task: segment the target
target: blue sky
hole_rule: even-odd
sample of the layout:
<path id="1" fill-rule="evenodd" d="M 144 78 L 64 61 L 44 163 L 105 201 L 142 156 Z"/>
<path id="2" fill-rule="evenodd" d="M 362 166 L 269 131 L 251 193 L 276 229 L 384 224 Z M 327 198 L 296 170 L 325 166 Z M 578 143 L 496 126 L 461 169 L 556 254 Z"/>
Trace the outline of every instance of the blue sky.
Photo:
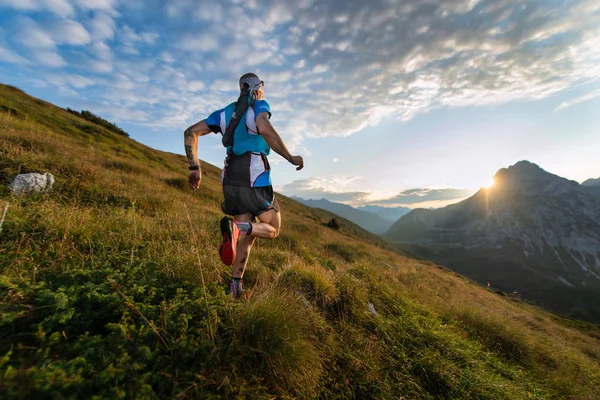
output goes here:
<path id="1" fill-rule="evenodd" d="M 600 2 L 593 0 L 403 0 L 263 1 L 145 0 L 0 0 L 0 81 L 67 108 L 88 109 L 116 123 L 137 140 L 152 147 L 183 154 L 182 130 L 237 98 L 237 78 L 245 72 L 254 71 L 265 81 L 266 96 L 273 110 L 272 122 L 293 152 L 305 156 L 306 168 L 299 172 L 276 155 L 271 156 L 275 189 L 287 194 L 358 204 L 441 206 L 461 199 L 490 183 L 495 172 L 525 158 L 556 174 L 579 182 L 600 176 Z M 224 153 L 215 134 L 200 141 L 200 158 L 221 167 Z"/>

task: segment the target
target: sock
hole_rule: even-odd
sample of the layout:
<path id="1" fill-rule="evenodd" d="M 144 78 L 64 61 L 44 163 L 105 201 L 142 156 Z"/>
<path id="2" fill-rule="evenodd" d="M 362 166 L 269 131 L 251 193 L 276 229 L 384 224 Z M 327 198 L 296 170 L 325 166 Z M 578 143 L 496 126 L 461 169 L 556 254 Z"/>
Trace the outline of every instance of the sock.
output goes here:
<path id="1" fill-rule="evenodd" d="M 234 221 L 238 228 L 241 232 L 247 235 L 251 234 L 252 230 L 252 224 L 249 222 L 242 222 Z"/>

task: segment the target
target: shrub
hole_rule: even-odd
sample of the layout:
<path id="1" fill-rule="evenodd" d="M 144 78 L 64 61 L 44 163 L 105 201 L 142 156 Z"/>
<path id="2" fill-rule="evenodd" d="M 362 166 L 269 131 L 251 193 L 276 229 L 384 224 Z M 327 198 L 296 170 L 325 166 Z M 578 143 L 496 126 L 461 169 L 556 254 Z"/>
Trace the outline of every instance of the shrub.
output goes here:
<path id="1" fill-rule="evenodd" d="M 103 127 L 114 133 L 124 136 L 129 137 L 129 134 L 124 131 L 115 124 L 108 121 L 98 116 L 87 110 L 83 110 L 80 112 L 67 108 L 66 110 L 71 113 L 77 116 L 94 123 Z M 88 131 L 89 128 L 86 128 L 85 131 Z"/>
<path id="2" fill-rule="evenodd" d="M 287 269 L 280 275 L 279 280 L 280 285 L 299 291 L 310 301 L 315 301 L 320 307 L 329 304 L 337 298 L 338 292 L 335 286 L 332 282 L 330 278 L 323 269 L 312 268 L 308 269 L 295 266 Z"/>
<path id="3" fill-rule="evenodd" d="M 339 230 L 340 228 L 339 222 L 334 218 L 333 218 L 328 222 L 327 221 L 326 226 L 330 228 L 335 230 Z"/>
<path id="4" fill-rule="evenodd" d="M 324 323 L 317 314 L 297 297 L 288 293 L 269 291 L 253 299 L 240 312 L 236 331 L 240 347 L 239 353 L 243 355 L 248 372 L 263 377 L 268 385 L 274 388 L 281 387 L 291 392 L 304 393 L 309 396 L 315 390 L 322 372 L 322 359 L 318 345 L 324 333 Z"/>

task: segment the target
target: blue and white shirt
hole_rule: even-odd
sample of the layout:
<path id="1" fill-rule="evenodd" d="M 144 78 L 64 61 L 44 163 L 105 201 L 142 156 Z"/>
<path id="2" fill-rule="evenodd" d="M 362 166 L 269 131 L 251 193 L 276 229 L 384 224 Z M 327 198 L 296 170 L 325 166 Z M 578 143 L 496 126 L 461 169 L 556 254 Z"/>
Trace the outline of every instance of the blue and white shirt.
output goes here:
<path id="1" fill-rule="evenodd" d="M 224 185 L 230 185 L 252 187 L 260 187 L 271 186 L 270 167 L 267 157 L 270 153 L 270 149 L 263 137 L 259 133 L 256 124 L 256 117 L 263 112 L 267 112 L 271 117 L 270 104 L 265 100 L 255 100 L 253 107 L 249 107 L 236 129 L 234 133 L 234 143 L 232 148 L 228 147 L 222 175 L 222 181 Z M 224 108 L 214 112 L 204 121 L 213 132 L 223 134 L 226 130 L 235 108 L 234 102 Z"/>

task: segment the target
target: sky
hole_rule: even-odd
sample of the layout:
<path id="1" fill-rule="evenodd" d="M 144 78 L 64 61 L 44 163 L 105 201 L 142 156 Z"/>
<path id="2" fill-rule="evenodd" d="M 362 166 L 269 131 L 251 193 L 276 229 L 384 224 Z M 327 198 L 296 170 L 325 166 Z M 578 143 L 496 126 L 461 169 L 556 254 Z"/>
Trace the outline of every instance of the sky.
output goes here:
<path id="1" fill-rule="evenodd" d="M 32 95 L 66 108 L 90 110 L 123 128 L 132 138 L 153 148 L 183 154 L 183 129 L 237 99 L 239 75 L 255 71 L 265 82 L 265 94 L 273 113 L 271 121 L 292 152 L 305 158 L 305 169 L 298 171 L 275 153 L 270 158 L 274 188 L 282 194 L 362 205 L 438 207 L 461 200 L 492 183 L 496 171 L 527 159 L 551 173 L 580 182 L 600 175 L 600 0 L 319 0 L 276 1 L 242 0 L 0 0 L 0 82 L 19 87 Z M 225 153 L 216 134 L 199 140 L 200 159 L 221 167 Z"/>

